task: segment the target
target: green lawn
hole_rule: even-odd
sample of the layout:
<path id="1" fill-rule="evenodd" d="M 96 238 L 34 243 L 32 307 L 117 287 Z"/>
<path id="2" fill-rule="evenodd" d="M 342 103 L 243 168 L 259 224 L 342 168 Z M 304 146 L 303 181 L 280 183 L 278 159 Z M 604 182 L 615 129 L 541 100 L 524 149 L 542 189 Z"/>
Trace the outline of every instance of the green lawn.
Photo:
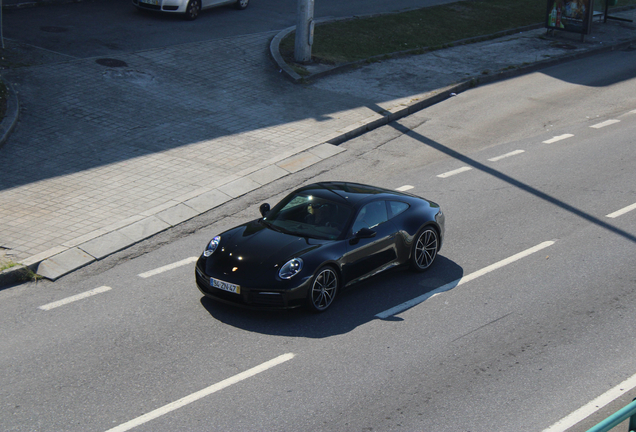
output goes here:
<path id="1" fill-rule="evenodd" d="M 357 61 L 409 50 L 420 51 L 442 47 L 464 39 L 489 35 L 503 31 L 545 22 L 547 3 L 542 0 L 474 0 L 429 7 L 412 11 L 365 18 L 360 18 L 317 25 L 314 34 L 314 43 L 312 47 L 312 60 L 319 63 L 334 64 Z M 288 62 L 293 62 L 294 32 L 281 42 L 280 52 Z M 618 6 L 636 3 L 636 0 L 619 0 Z"/>

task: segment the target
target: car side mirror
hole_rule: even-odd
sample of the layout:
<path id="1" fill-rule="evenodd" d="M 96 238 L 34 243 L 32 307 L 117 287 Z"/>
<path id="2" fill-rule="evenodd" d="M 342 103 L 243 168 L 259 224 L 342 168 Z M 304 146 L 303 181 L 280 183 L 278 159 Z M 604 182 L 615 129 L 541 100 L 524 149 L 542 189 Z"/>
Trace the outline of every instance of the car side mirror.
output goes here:
<path id="1" fill-rule="evenodd" d="M 374 231 L 370 229 L 365 227 L 366 228 L 362 228 L 357 232 L 355 234 L 355 238 L 370 238 L 375 237 L 377 233 Z"/>
<path id="2" fill-rule="evenodd" d="M 265 217 L 270 211 L 270 205 L 267 203 L 265 203 L 260 206 L 259 210 L 262 216 Z"/>

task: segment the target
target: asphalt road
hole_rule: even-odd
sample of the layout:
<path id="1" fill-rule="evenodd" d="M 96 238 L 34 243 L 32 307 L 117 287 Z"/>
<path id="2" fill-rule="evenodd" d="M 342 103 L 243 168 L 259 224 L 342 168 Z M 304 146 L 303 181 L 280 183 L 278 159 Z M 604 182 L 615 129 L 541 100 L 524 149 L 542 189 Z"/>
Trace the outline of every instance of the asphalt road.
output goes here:
<path id="1" fill-rule="evenodd" d="M 55 282 L 30 283 L 0 292 L 0 366 L 0 415 L 3 431 L 121 430 L 150 431 L 199 430 L 250 430 L 291 431 L 302 430 L 541 431 L 636 374 L 633 316 L 636 311 L 636 210 L 608 217 L 636 202 L 635 157 L 636 107 L 633 71 L 636 52 L 617 52 L 582 60 L 470 91 L 341 145 L 348 151 L 241 198 L 181 226 Z M 440 203 L 447 217 L 447 238 L 437 264 L 423 275 L 397 269 L 345 291 L 326 314 L 313 315 L 300 310 L 277 313 L 252 312 L 205 301 L 194 285 L 193 262 L 143 278 L 138 275 L 198 256 L 211 236 L 258 215 L 258 205 L 265 201 L 272 203 L 299 184 L 326 179 L 351 180 L 395 188 L 411 185 L 411 191 Z M 386 316 L 382 313 L 463 277 L 471 279 L 403 311 Z M 632 389 L 592 418 L 602 418 L 636 396 Z M 61 305 L 55 303 L 91 291 L 94 295 Z M 587 430 L 591 419 L 570 430 Z"/>
<path id="2" fill-rule="evenodd" d="M 236 10 L 231 6 L 206 10 L 193 22 L 184 21 L 179 15 L 144 13 L 139 13 L 129 0 L 84 0 L 78 3 L 73 3 L 9 10 L 4 12 L 3 29 L 5 38 L 73 57 L 115 56 L 123 52 L 133 52 L 155 48 L 283 29 L 296 25 L 297 0 L 252 0 L 248 8 L 242 11 Z M 330 17 L 344 17 L 385 12 L 393 12 L 451 2 L 446 0 L 352 0 L 345 2 L 333 0 L 320 0 L 315 3 L 315 18 Z"/>

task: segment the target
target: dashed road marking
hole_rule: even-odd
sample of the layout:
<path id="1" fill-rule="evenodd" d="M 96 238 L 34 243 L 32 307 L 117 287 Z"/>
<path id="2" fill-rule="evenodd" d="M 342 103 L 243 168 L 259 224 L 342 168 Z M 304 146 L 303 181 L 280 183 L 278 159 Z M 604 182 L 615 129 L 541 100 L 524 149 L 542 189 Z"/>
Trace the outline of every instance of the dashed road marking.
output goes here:
<path id="1" fill-rule="evenodd" d="M 382 320 L 411 308 L 438 294 L 449 290 L 457 286 L 461 285 L 493 271 L 537 252 L 554 244 L 556 241 L 547 241 L 500 261 L 440 287 L 434 290 L 382 312 L 374 315 Z"/>
<path id="2" fill-rule="evenodd" d="M 495 162 L 500 160 L 506 158 L 520 154 L 525 153 L 525 151 L 523 150 L 516 150 L 511 152 L 489 159 L 488 160 L 492 162 Z"/>
<path id="3" fill-rule="evenodd" d="M 601 128 L 620 122 L 620 120 L 615 119 L 611 119 L 591 126 L 589 127 L 597 129 Z"/>
<path id="4" fill-rule="evenodd" d="M 414 188 L 414 186 L 410 185 L 405 185 L 395 189 L 398 191 L 402 192 L 410 190 Z"/>
<path id="5" fill-rule="evenodd" d="M 606 217 L 611 218 L 616 218 L 628 212 L 636 209 L 636 203 L 631 205 L 617 211 L 610 214 L 606 215 Z"/>
<path id="6" fill-rule="evenodd" d="M 564 135 L 554 136 L 553 138 L 543 141 L 543 143 L 547 144 L 551 144 L 565 139 L 570 138 L 574 136 L 573 134 L 562 134 Z"/>
<path id="7" fill-rule="evenodd" d="M 101 293 L 111 290 L 111 288 L 107 286 L 102 286 L 89 291 L 72 296 L 66 298 L 61 300 L 43 305 L 38 307 L 39 309 L 47 311 L 70 303 Z"/>
<path id="8" fill-rule="evenodd" d="M 190 264 L 196 261 L 199 257 L 190 257 L 183 260 L 170 264 L 137 275 L 142 278 L 147 278 L 167 271 L 183 266 Z"/>
<path id="9" fill-rule="evenodd" d="M 446 178 L 463 172 L 468 171 L 472 169 L 471 167 L 464 167 L 451 171 L 438 175 L 437 176 L 437 177 L 442 178 Z"/>
<path id="10" fill-rule="evenodd" d="M 107 432 L 124 432 L 162 416 L 168 413 L 178 409 L 232 385 L 251 377 L 292 359 L 295 355 L 292 353 L 287 353 L 268 361 L 248 370 L 210 386 L 155 410 L 127 422 L 108 430 Z"/>

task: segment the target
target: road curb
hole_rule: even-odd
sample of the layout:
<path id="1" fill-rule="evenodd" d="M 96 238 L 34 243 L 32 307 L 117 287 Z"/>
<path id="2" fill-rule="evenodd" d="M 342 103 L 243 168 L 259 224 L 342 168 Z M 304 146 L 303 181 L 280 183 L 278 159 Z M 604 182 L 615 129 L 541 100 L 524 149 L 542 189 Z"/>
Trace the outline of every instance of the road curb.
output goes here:
<path id="1" fill-rule="evenodd" d="M 0 271 L 0 290 L 11 287 L 22 282 L 29 280 L 31 275 L 35 273 L 29 267 L 22 265 L 18 265 L 7 269 Z"/>

